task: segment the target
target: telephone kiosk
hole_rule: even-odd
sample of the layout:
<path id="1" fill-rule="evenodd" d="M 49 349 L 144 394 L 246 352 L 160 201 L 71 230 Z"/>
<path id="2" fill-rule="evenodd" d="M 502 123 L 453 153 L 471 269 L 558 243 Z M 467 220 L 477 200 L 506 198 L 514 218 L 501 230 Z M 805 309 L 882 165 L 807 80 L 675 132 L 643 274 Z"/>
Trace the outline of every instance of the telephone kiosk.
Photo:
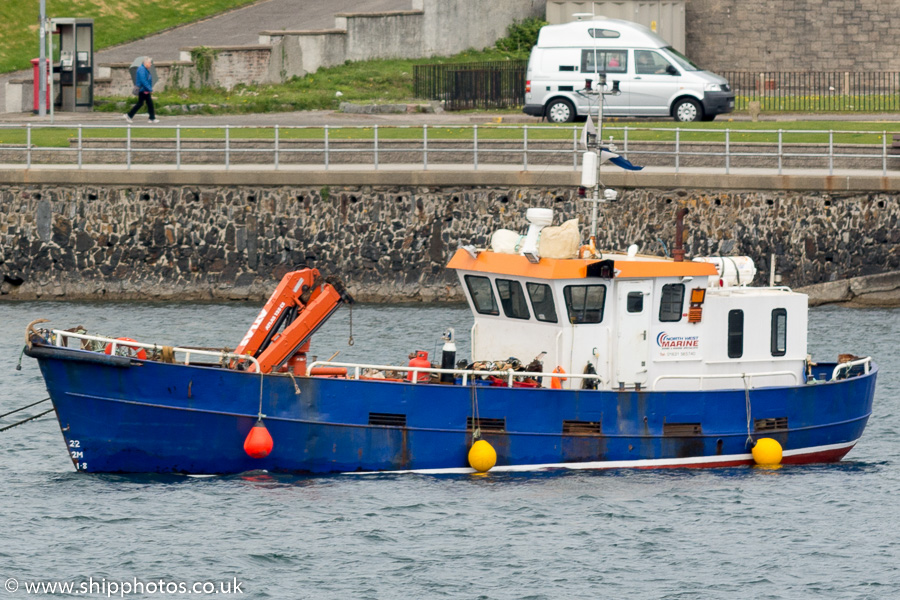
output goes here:
<path id="1" fill-rule="evenodd" d="M 53 68 L 54 78 L 54 103 L 58 111 L 91 111 L 93 107 L 94 60 L 93 53 L 93 19 L 81 18 L 52 18 L 51 23 L 51 32 L 57 36 L 54 51 L 55 56 Z"/>

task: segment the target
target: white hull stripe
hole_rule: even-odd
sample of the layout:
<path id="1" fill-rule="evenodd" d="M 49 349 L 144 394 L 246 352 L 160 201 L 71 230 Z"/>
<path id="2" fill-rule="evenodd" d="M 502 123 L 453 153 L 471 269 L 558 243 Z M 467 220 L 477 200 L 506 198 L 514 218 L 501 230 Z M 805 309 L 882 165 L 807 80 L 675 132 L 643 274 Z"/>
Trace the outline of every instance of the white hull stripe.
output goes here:
<path id="1" fill-rule="evenodd" d="M 650 459 L 619 461 L 600 461 L 573 463 L 551 463 L 545 464 L 495 466 L 490 472 L 521 472 L 557 469 L 580 470 L 599 469 L 685 467 L 700 465 L 713 465 L 721 463 L 752 461 L 752 454 L 748 453 L 731 455 L 660 459 Z M 343 474 L 358 475 L 393 473 L 439 474 L 461 474 L 476 473 L 473 468 L 446 468 L 444 469 L 424 469 L 385 471 L 348 472 Z M 792 457 L 838 450 L 853 447 L 858 440 L 849 442 L 784 451 L 783 457 Z"/>

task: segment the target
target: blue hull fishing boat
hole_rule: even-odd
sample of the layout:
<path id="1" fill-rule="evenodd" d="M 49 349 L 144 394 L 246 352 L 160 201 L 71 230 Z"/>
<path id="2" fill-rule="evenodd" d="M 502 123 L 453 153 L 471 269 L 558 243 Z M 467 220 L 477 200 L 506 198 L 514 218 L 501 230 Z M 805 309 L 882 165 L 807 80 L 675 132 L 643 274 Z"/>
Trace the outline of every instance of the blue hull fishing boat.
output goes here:
<path id="1" fill-rule="evenodd" d="M 673 259 L 638 254 L 634 245 L 625 252 L 601 252 L 596 245 L 597 205 L 617 198 L 599 182 L 599 164 L 614 155 L 609 147 L 585 152 L 581 191 L 593 204 L 592 232 L 584 245 L 576 218 L 554 227 L 551 209 L 529 208 L 527 235 L 507 230 L 495 231 L 489 248 L 460 247 L 450 261 L 473 314 L 470 357 L 457 357 L 452 331 L 447 332 L 440 362 L 433 364 L 424 352 L 413 353 L 408 365 L 383 365 L 373 349 L 371 364 L 306 361 L 312 336 L 332 313 L 351 299 L 338 280 L 322 278 L 315 268 L 287 273 L 233 353 L 183 348 L 28 325 L 26 353 L 38 360 L 75 469 L 86 472 L 236 473 L 251 470 L 318 473 L 395 471 L 462 472 L 494 470 L 700 467 L 838 461 L 858 443 L 871 413 L 877 370 L 870 358 L 843 355 L 834 363 L 815 363 L 807 354 L 807 297 L 782 286 L 751 286 L 756 270 L 748 257 L 700 257 L 686 262 L 680 239 L 684 209 L 679 210 Z"/>

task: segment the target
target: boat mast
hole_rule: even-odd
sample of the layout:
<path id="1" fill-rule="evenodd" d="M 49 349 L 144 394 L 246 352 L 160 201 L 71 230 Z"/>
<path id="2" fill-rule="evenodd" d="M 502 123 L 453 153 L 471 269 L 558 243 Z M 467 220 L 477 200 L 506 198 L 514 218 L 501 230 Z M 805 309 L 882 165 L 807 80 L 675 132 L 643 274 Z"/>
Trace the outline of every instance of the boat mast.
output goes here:
<path id="1" fill-rule="evenodd" d="M 587 150 L 583 164 L 582 186 L 592 188 L 592 196 L 588 201 L 592 203 L 590 245 L 592 252 L 596 254 L 596 244 L 599 204 L 602 202 L 615 201 L 617 197 L 617 191 L 603 185 L 600 176 L 603 149 L 601 144 L 602 138 L 603 114 L 603 96 L 620 95 L 619 80 L 613 80 L 611 88 L 607 89 L 607 75 L 599 70 L 598 54 L 595 48 L 595 58 L 594 63 L 597 70 L 597 84 L 595 88 L 593 78 L 585 79 L 585 89 L 581 92 L 588 96 L 596 97 L 598 105 L 598 121 L 596 132 L 592 133 L 586 122 L 585 145 Z M 584 161 L 596 160 L 596 166 L 584 164 Z M 596 159 L 588 159 L 591 152 L 595 153 Z M 595 173 L 586 173 L 588 168 L 594 169 Z M 603 197 L 601 198 L 600 191 L 603 187 Z"/>

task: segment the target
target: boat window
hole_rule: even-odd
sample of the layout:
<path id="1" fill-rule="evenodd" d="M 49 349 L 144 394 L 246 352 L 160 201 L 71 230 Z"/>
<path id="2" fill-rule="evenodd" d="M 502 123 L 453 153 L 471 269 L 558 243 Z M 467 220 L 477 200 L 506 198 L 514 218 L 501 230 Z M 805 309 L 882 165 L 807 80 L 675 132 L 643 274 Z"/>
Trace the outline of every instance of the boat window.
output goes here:
<path id="1" fill-rule="evenodd" d="M 574 324 L 589 323 L 602 323 L 603 316 L 606 287 L 602 285 L 580 285 L 576 286 L 565 286 L 564 295 L 569 321 Z"/>
<path id="2" fill-rule="evenodd" d="M 495 315 L 499 315 L 498 306 L 492 288 L 490 281 L 487 277 L 466 275 L 465 280 L 476 311 L 481 314 Z"/>
<path id="3" fill-rule="evenodd" d="M 782 308 L 772 310 L 771 327 L 771 352 L 772 356 L 784 356 L 786 353 L 786 343 L 787 331 L 786 327 L 787 313 L 786 309 Z"/>
<path id="4" fill-rule="evenodd" d="M 555 305 L 552 295 L 552 291 L 549 285 L 528 282 L 526 286 L 536 318 L 540 321 L 557 323 L 558 321 Z"/>
<path id="5" fill-rule="evenodd" d="M 626 307 L 627 305 L 627 312 L 632 313 L 638 313 L 642 312 L 643 308 L 643 292 L 629 292 L 627 296 Z"/>
<path id="6" fill-rule="evenodd" d="M 530 319 L 530 315 L 521 284 L 517 281 L 502 279 L 497 279 L 496 282 L 498 292 L 505 315 L 510 318 L 523 319 Z"/>
<path id="7" fill-rule="evenodd" d="M 743 310 L 731 310 L 728 314 L 728 341 L 727 345 L 729 358 L 740 358 L 743 353 L 744 315 Z"/>
<path id="8" fill-rule="evenodd" d="M 684 284 L 667 284 L 663 286 L 660 305 L 659 318 L 660 322 L 676 322 L 681 320 L 682 316 L 682 311 L 685 288 Z"/>

